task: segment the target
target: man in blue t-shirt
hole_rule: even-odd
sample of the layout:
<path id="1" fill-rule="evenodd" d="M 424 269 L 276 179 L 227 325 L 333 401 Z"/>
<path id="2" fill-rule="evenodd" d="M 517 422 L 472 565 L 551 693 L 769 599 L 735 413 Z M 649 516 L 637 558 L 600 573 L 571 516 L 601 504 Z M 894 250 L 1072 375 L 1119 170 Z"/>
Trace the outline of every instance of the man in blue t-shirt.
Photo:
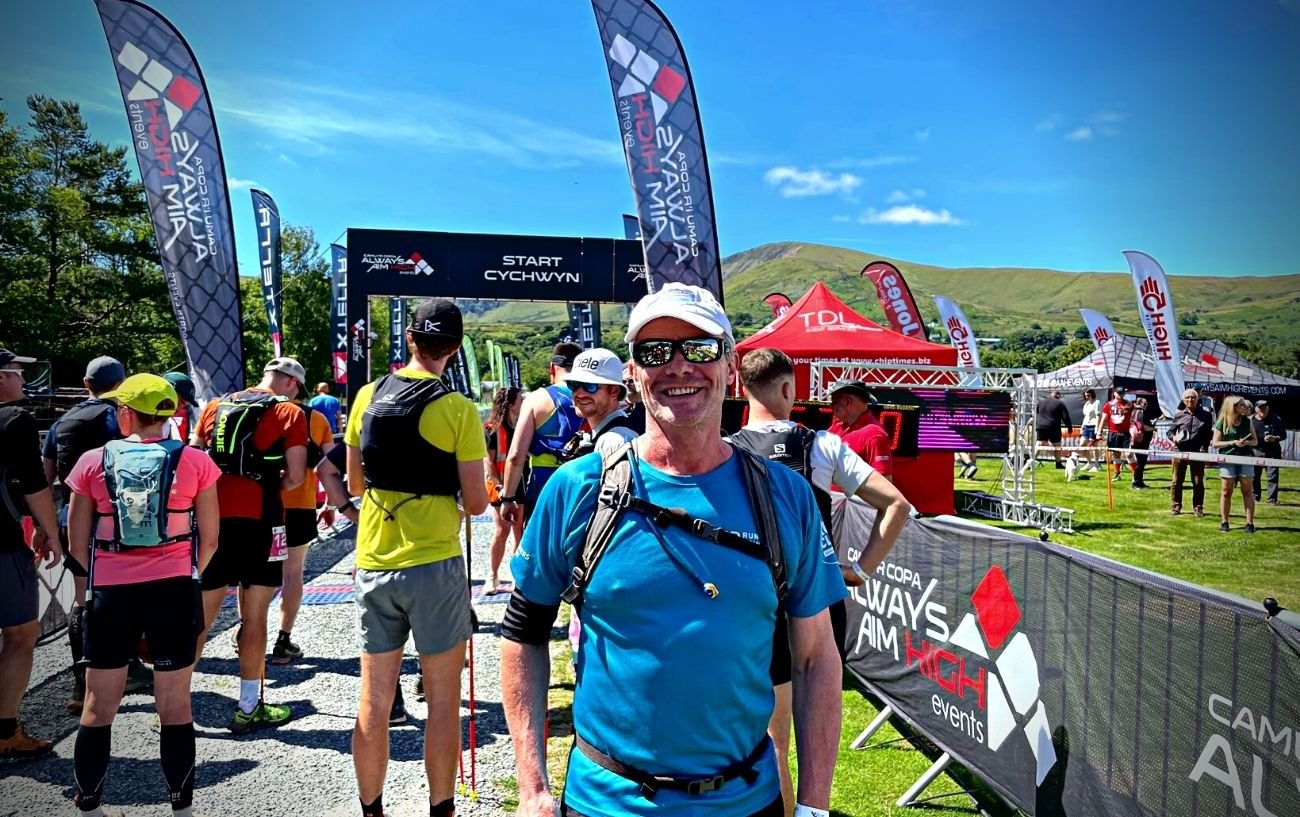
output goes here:
<path id="1" fill-rule="evenodd" d="M 325 382 L 319 382 L 315 388 L 316 394 L 307 403 L 310 408 L 321 413 L 326 419 L 329 424 L 332 433 L 336 434 L 340 431 L 341 405 L 340 400 L 330 394 L 330 385 Z"/>
<path id="2" fill-rule="evenodd" d="M 767 724 L 774 702 L 769 672 L 778 605 L 774 579 L 766 559 L 626 509 L 617 519 L 609 546 L 587 584 L 576 613 L 583 624 L 573 710 L 577 749 L 570 757 L 564 797 L 565 817 L 604 815 L 710 815 L 780 817 L 785 814 Z M 640 500 L 676 510 L 751 542 L 758 542 L 756 516 L 746 492 L 741 455 L 720 437 L 724 389 L 735 374 L 733 335 L 725 313 L 709 292 L 671 283 L 638 303 L 628 322 L 634 379 L 647 407 L 646 433 L 632 442 L 630 493 Z M 542 752 L 542 728 L 549 669 L 547 641 L 597 500 L 603 461 L 591 455 L 562 466 L 544 488 L 511 569 L 517 583 L 502 629 L 504 704 L 515 750 L 522 816 L 554 814 Z M 840 727 L 840 665 L 826 609 L 847 594 L 808 483 L 783 465 L 768 466 L 769 487 L 786 569 L 785 613 L 790 619 L 796 741 L 800 759 L 797 816 L 826 817 Z"/>

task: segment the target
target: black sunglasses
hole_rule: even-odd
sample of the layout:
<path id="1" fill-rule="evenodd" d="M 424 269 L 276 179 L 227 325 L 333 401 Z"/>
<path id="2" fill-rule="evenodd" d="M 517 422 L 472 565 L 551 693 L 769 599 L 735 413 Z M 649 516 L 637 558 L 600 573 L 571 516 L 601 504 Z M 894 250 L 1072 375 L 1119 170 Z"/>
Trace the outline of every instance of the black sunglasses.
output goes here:
<path id="1" fill-rule="evenodd" d="M 637 341 L 632 345 L 632 357 L 637 364 L 649 368 L 667 365 L 675 352 L 680 352 L 685 360 L 693 364 L 704 364 L 717 361 L 722 356 L 723 342 L 720 338 L 706 336 L 679 340 L 654 339 Z"/>
<path id="2" fill-rule="evenodd" d="M 581 382 L 567 381 L 567 384 L 571 391 L 582 391 L 589 394 L 596 394 L 600 389 L 602 384 L 585 382 Z"/>

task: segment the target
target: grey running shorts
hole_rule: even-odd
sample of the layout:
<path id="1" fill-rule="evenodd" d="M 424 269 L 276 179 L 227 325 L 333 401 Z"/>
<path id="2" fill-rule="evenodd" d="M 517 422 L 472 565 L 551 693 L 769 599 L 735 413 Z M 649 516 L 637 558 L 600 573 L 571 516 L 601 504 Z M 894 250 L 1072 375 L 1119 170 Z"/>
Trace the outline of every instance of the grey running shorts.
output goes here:
<path id="1" fill-rule="evenodd" d="M 37 572 L 32 551 L 25 549 L 0 554 L 0 627 L 14 627 L 37 619 L 39 600 L 37 581 Z"/>
<path id="2" fill-rule="evenodd" d="M 444 652 L 472 635 L 470 596 L 463 557 L 458 557 L 398 570 L 356 570 L 355 596 L 361 645 L 364 652 L 373 654 L 402 649 L 409 634 L 413 634 L 416 650 L 421 655 L 432 655 Z"/>

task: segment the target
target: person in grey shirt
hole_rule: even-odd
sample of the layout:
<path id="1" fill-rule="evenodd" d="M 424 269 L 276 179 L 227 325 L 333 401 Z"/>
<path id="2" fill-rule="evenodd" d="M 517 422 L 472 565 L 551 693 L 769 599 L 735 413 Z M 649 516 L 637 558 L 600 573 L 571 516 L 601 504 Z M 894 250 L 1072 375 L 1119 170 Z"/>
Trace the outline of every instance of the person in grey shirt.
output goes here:
<path id="1" fill-rule="evenodd" d="M 1287 431 L 1281 418 L 1271 412 L 1271 408 L 1266 400 L 1261 399 L 1254 403 L 1254 412 L 1251 421 L 1258 443 L 1256 449 L 1261 456 L 1269 458 L 1282 458 L 1282 441 L 1286 439 Z M 1256 465 L 1255 470 L 1255 479 L 1252 487 L 1254 497 L 1258 502 L 1263 494 L 1263 478 L 1267 472 L 1268 487 L 1267 502 L 1272 505 L 1278 505 L 1279 485 L 1279 468 L 1275 466 L 1267 466 Z"/>

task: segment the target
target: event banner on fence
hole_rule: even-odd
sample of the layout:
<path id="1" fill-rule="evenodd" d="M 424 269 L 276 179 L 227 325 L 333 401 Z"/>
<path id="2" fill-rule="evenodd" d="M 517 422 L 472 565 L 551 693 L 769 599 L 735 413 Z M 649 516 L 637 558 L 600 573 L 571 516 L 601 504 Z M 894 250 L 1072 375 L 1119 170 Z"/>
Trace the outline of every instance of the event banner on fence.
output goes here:
<path id="1" fill-rule="evenodd" d="M 1136 251 L 1124 251 L 1124 255 L 1129 264 L 1136 293 L 1139 315 L 1148 339 L 1155 370 L 1156 391 L 1161 410 L 1168 416 L 1173 417 L 1179 408 L 1184 385 L 1184 374 L 1172 294 L 1163 269 L 1155 259 L 1144 253 Z"/>
<path id="2" fill-rule="evenodd" d="M 1094 310 L 1080 308 L 1080 312 L 1090 337 L 1094 342 L 1096 349 L 1101 349 L 1104 343 L 1118 334 L 1108 318 L 1103 314 Z"/>
<path id="3" fill-rule="evenodd" d="M 851 673 L 913 726 L 1029 814 L 1098 817 L 1214 815 L 1273 817 L 1300 814 L 1300 618 L 1286 612 L 1271 619 L 1260 604 L 1230 597 L 1066 548 L 952 517 L 910 521 L 898 543 L 865 587 L 851 589 L 846 642 Z M 833 524 L 843 560 L 859 555 L 848 543 L 865 542 L 874 511 L 860 503 L 840 501 Z"/>
<path id="4" fill-rule="evenodd" d="M 346 248 L 331 243 L 331 281 L 333 312 L 332 318 L 333 336 L 333 345 L 332 354 L 334 382 L 338 384 L 347 384 L 348 343 L 349 335 L 347 321 L 347 253 Z"/>
<path id="5" fill-rule="evenodd" d="M 592 0 L 609 73 L 618 123 L 639 219 L 651 292 L 673 281 L 705 287 L 722 303 L 722 274 L 709 172 L 695 90 L 681 43 L 665 15 L 650 0 Z"/>
<path id="6" fill-rule="evenodd" d="M 864 267 L 860 274 L 870 280 L 876 289 L 877 297 L 891 328 L 898 333 L 923 340 L 929 340 L 928 333 L 911 292 L 901 272 L 893 264 L 883 261 L 874 261 Z"/>
<path id="7" fill-rule="evenodd" d="M 281 330 L 281 301 L 282 279 L 280 217 L 277 206 L 270 195 L 258 189 L 252 189 L 250 193 L 257 227 L 262 292 L 271 336 L 274 356 L 279 357 L 282 353 Z"/>
<path id="8" fill-rule="evenodd" d="M 133 144 L 160 254 L 161 264 L 199 401 L 244 388 L 241 314 L 236 255 L 224 165 L 211 104 L 195 56 L 179 32 L 162 16 L 143 4 L 126 0 L 96 0 L 125 106 Z"/>

